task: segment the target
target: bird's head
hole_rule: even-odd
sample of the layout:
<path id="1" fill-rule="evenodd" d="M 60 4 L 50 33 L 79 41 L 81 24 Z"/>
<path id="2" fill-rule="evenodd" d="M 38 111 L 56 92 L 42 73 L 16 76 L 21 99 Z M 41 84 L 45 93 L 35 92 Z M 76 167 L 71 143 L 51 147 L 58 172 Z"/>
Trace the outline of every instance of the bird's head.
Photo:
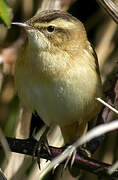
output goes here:
<path id="1" fill-rule="evenodd" d="M 23 23 L 14 22 L 11 24 L 13 24 L 23 27 L 26 31 L 27 32 L 30 45 L 31 45 L 38 48 L 42 50 L 52 50 L 56 48 L 60 48 L 66 50 L 71 50 L 71 48 L 78 48 L 84 45 L 84 44 L 87 39 L 85 29 L 83 25 L 78 19 L 74 17 L 70 14 L 69 13 L 57 10 L 51 10 L 47 11 L 43 11 L 33 17 L 29 20 Z"/>

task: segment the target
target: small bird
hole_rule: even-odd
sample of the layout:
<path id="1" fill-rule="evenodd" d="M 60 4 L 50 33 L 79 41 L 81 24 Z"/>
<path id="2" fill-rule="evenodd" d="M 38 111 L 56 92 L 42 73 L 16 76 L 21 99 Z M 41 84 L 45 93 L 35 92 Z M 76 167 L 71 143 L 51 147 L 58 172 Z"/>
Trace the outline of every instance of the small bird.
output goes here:
<path id="1" fill-rule="evenodd" d="M 98 97 L 102 97 L 102 85 L 100 76 L 98 63 L 96 54 L 88 40 L 86 32 L 84 26 L 78 19 L 74 17 L 70 14 L 59 10 L 50 10 L 48 11 L 43 11 L 38 14 L 29 20 L 23 23 L 12 23 L 24 28 L 27 34 L 27 38 L 24 44 L 21 48 L 19 52 L 15 67 L 15 85 L 20 99 L 23 106 L 29 109 L 33 112 L 36 111 L 41 118 L 49 127 L 53 125 L 59 125 L 64 139 L 65 144 L 70 144 L 85 133 L 87 129 L 88 121 L 92 120 L 97 114 L 101 108 L 101 104 L 95 99 Z"/>

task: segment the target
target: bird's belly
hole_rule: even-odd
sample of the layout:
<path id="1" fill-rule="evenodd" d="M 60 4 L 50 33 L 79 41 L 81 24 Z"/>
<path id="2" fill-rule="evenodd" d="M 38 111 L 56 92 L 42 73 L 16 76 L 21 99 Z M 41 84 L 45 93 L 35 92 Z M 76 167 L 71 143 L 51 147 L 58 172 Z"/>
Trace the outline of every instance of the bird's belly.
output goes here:
<path id="1" fill-rule="evenodd" d="M 37 111 L 37 112 L 42 119 L 47 125 L 54 124 L 63 125 L 70 124 L 74 121 L 78 121 L 80 124 L 83 119 L 85 119 L 85 113 L 87 117 L 89 120 L 88 113 L 89 115 L 88 109 L 90 112 L 90 107 L 92 102 L 93 103 L 90 99 L 90 104 L 87 98 L 86 100 L 86 92 L 84 93 L 80 90 L 81 89 L 75 85 L 78 83 L 74 84 L 68 84 L 63 86 L 63 85 L 56 83 L 58 84 L 43 84 L 37 85 L 37 83 L 33 85 L 28 85 L 27 81 L 27 86 L 22 85 L 24 86 L 21 87 L 25 87 L 22 91 L 22 95 L 24 100 L 23 104 L 27 104 L 25 105 L 32 108 L 30 109 Z"/>
<path id="2" fill-rule="evenodd" d="M 82 120 L 87 121 L 94 117 L 99 110 L 99 106 L 95 98 L 101 96 L 101 91 L 100 80 L 96 73 L 91 68 L 87 67 L 80 67 L 79 65 L 72 69 L 71 69 L 66 72 L 58 74 L 54 74 L 49 73 L 49 75 L 45 74 L 44 78 L 38 75 L 33 76 L 30 71 L 25 71 L 18 66 L 17 71 L 15 78 L 16 85 L 18 92 L 20 98 L 24 106 L 31 109 L 32 111 L 36 111 L 45 123 L 49 125 L 54 124 L 63 125 L 70 124 L 74 121 L 77 121 L 82 124 Z M 20 73 L 21 71 L 22 69 L 22 73 Z"/>
<path id="3" fill-rule="evenodd" d="M 47 86 L 49 87 L 35 87 L 35 92 L 33 87 L 33 89 L 30 88 L 30 92 L 25 94 L 24 97 L 26 97 L 29 102 L 26 104 L 31 104 L 33 105 L 33 109 L 37 111 L 39 115 L 45 123 L 49 125 L 52 124 L 60 124 L 58 125 L 65 124 L 69 124 L 78 119 L 79 113 L 79 103 L 77 102 L 77 98 L 71 91 L 71 96 L 69 92 L 62 87 L 56 88 L 58 87 L 53 87 Z M 32 94 L 32 99 L 30 95 L 30 94 Z M 24 92 L 26 92 L 25 90 Z M 28 95 L 29 93 L 29 97 Z"/>

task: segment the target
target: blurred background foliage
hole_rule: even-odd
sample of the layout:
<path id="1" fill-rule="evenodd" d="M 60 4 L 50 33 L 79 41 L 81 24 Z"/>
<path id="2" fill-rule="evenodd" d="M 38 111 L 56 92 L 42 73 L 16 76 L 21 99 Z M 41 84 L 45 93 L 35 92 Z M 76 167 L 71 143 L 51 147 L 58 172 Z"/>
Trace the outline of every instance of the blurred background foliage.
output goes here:
<path id="1" fill-rule="evenodd" d="M 0 18 L 7 24 L 5 25 L 10 25 L 11 20 L 10 15 L 10 8 L 9 7 L 4 0 L 1 0 L 0 3 Z"/>
<path id="2" fill-rule="evenodd" d="M 98 56 L 100 68 L 104 89 L 104 90 L 108 88 L 110 83 L 114 78 L 114 73 L 117 73 L 118 59 L 118 52 L 117 48 L 118 40 L 118 31 L 117 26 L 107 14 L 100 8 L 95 0 L 88 1 L 84 0 L 5 0 L 0 0 L 0 127 L 2 132 L 5 136 L 14 137 L 26 138 L 34 132 L 34 128 L 37 127 L 41 129 L 44 125 L 40 118 L 36 114 L 32 115 L 31 122 L 30 121 L 31 114 L 25 111 L 20 108 L 19 101 L 15 90 L 14 83 L 14 64 L 17 58 L 17 54 L 18 50 L 22 44 L 24 39 L 24 34 L 18 27 L 14 27 L 10 26 L 11 21 L 23 22 L 33 16 L 38 10 L 53 9 L 58 9 L 67 10 L 74 16 L 75 16 L 83 22 L 86 28 L 88 34 L 88 38 L 95 48 Z M 30 180 L 35 179 L 59 179 L 57 172 L 55 174 L 49 173 L 48 175 L 44 176 L 45 173 L 39 172 L 35 162 L 32 163 L 31 158 L 20 155 L 13 153 L 7 158 L 2 151 L 0 155 L 0 160 L 1 166 L 5 173 L 7 178 L 11 180 L 20 179 L 26 179 Z M 108 163 L 112 163 L 118 159 L 118 144 L 117 140 L 118 136 L 117 132 L 113 132 L 106 136 L 103 142 L 95 154 L 95 158 Z M 85 172 L 81 180 L 86 180 L 98 179 L 95 175 Z M 57 137 L 53 139 L 58 139 L 61 143 L 56 142 L 57 145 L 61 145 L 63 142 L 60 140 L 58 138 L 59 133 L 55 133 L 55 137 Z M 111 113 L 109 121 L 116 118 L 114 114 L 115 113 Z M 53 132 L 50 136 L 51 140 L 54 136 Z M 74 179 L 67 176 L 65 179 Z M 24 121 L 20 120 L 24 118 Z M 23 124 L 19 124 L 22 122 Z"/>

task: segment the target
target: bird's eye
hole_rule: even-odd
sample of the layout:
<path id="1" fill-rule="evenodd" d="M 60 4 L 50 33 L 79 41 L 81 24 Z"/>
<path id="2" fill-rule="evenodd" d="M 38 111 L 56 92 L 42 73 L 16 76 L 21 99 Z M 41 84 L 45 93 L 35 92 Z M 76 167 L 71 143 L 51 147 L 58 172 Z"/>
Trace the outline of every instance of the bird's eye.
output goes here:
<path id="1" fill-rule="evenodd" d="M 50 31 L 50 33 L 54 31 L 55 30 L 55 26 L 48 26 L 47 29 L 49 33 Z"/>

